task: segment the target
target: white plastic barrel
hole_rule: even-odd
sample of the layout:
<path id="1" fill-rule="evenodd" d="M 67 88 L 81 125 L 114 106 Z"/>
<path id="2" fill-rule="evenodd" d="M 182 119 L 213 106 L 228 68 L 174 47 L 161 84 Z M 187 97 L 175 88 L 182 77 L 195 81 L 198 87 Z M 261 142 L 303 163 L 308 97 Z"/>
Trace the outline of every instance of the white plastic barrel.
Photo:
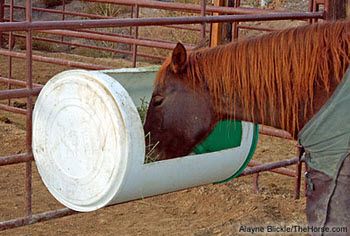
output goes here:
<path id="1" fill-rule="evenodd" d="M 239 170 L 245 162 L 251 150 L 254 137 L 254 124 L 243 122 L 242 133 L 242 143 L 240 147 L 204 154 L 196 155 L 144 164 L 145 152 L 144 135 L 142 125 L 135 104 L 140 96 L 147 96 L 146 101 L 151 95 L 152 83 L 150 78 L 139 83 L 134 80 L 135 86 L 129 86 L 128 93 L 118 81 L 118 76 L 110 76 L 111 74 L 134 73 L 133 78 L 140 80 L 144 71 L 126 70 L 97 72 L 80 70 L 66 71 L 55 76 L 46 84 L 37 99 L 33 114 L 33 153 L 39 173 L 44 183 L 52 195 L 64 205 L 72 209 L 85 212 L 95 210 L 105 206 L 210 183 L 227 179 Z M 151 68 L 148 72 L 155 73 L 155 69 Z"/>

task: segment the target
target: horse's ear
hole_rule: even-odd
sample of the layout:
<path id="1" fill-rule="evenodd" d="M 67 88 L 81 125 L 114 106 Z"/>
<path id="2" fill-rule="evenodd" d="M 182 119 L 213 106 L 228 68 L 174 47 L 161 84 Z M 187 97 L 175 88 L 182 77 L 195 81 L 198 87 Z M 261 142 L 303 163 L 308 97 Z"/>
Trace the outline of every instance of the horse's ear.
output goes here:
<path id="1" fill-rule="evenodd" d="M 173 70 L 176 73 L 180 72 L 184 67 L 186 63 L 187 57 L 187 55 L 185 47 L 179 42 L 178 42 L 172 53 L 172 62 L 171 62 Z"/>

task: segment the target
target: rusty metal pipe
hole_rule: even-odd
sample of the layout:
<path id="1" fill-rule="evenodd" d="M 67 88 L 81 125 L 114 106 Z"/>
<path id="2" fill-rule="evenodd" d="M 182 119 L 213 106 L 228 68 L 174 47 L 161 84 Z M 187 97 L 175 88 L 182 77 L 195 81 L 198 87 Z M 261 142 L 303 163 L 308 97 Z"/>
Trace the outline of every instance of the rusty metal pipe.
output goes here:
<path id="1" fill-rule="evenodd" d="M 298 199 L 300 198 L 301 180 L 302 162 L 301 160 L 303 156 L 304 152 L 305 151 L 303 147 L 299 146 L 297 148 L 297 153 L 299 160 L 296 165 L 296 172 L 295 185 L 295 189 L 294 194 L 295 192 L 294 199 Z"/>
<path id="2" fill-rule="evenodd" d="M 100 66 L 92 64 L 85 63 L 73 61 L 65 60 L 66 59 L 61 59 L 46 57 L 37 55 L 33 55 L 32 58 L 33 61 L 37 61 L 42 62 L 55 64 L 72 67 L 88 69 L 94 70 L 113 69 L 113 68 L 106 66 Z M 0 55 L 10 55 L 17 58 L 25 59 L 26 57 L 27 56 L 23 53 L 11 51 L 10 53 L 9 51 L 0 49 Z"/>
<path id="3" fill-rule="evenodd" d="M 201 3 L 201 16 L 204 17 L 206 16 L 206 0 L 202 0 Z M 203 42 L 205 40 L 206 32 L 206 24 L 204 23 L 202 23 L 201 32 L 201 38 Z"/>
<path id="4" fill-rule="evenodd" d="M 185 26 L 186 25 L 181 26 L 171 25 L 164 25 L 166 26 L 162 26 L 164 27 L 183 30 L 197 31 L 201 31 L 202 29 L 197 27 Z M 211 31 L 206 29 L 205 32 L 209 32 Z"/>
<path id="5" fill-rule="evenodd" d="M 146 0 L 87 0 L 93 2 L 107 3 L 123 5 L 133 5 L 137 4 L 141 7 L 153 8 L 158 9 L 172 10 L 188 12 L 200 13 L 201 9 L 200 5 L 195 4 L 162 2 Z M 233 8 L 223 7 L 211 6 L 207 6 L 207 12 L 213 13 L 230 14 L 265 14 L 269 13 L 276 12 L 276 10 L 272 10 L 255 8 L 241 7 Z M 283 12 L 282 10 L 277 12 Z"/>
<path id="6" fill-rule="evenodd" d="M 57 43 L 72 46 L 87 48 L 95 50 L 101 50 L 110 52 L 115 53 L 119 53 L 123 54 L 130 55 L 133 53 L 131 52 L 126 50 L 122 50 L 104 47 L 95 46 L 91 45 L 77 43 L 73 43 L 68 41 L 62 41 L 48 38 L 40 37 L 34 37 L 32 38 L 38 41 L 42 41 L 52 43 Z M 138 56 L 141 57 L 155 59 L 159 60 L 163 60 L 166 58 L 165 57 L 150 55 L 143 53 L 138 53 Z M 19 34 L 13 34 L 13 36 L 22 38 L 26 36 Z M 0 54 L 1 56 L 1 51 Z M 0 81 L 1 83 L 1 78 Z"/>
<path id="7" fill-rule="evenodd" d="M 16 98 L 24 98 L 30 96 L 37 96 L 40 92 L 42 88 L 38 87 L 35 87 L 31 89 L 26 88 L 20 89 L 2 90 L 0 92 L 0 100 Z M 28 104 L 27 105 L 28 107 Z"/>
<path id="8" fill-rule="evenodd" d="M 245 25 L 239 24 L 241 25 L 237 25 L 237 28 L 241 29 L 254 30 L 260 31 L 264 31 L 271 32 L 279 30 L 277 29 L 262 27 L 258 27 Z"/>
<path id="9" fill-rule="evenodd" d="M 273 169 L 269 171 L 271 172 L 284 175 L 292 177 L 295 177 L 296 175 L 296 173 L 289 169 L 281 167 L 282 168 Z M 249 166 L 251 167 L 263 165 L 263 164 L 254 160 L 251 160 L 248 165 Z"/>
<path id="10" fill-rule="evenodd" d="M 102 41 L 108 41 L 112 42 L 136 45 L 150 47 L 169 49 L 169 50 L 174 48 L 176 44 L 175 43 L 156 41 L 146 40 L 134 38 L 129 38 L 105 35 L 103 35 L 95 33 L 91 33 L 75 31 L 67 30 L 44 30 L 40 31 L 40 32 L 52 34 L 56 35 L 60 35 L 72 37 L 88 39 Z M 188 45 L 185 46 L 189 49 L 192 49 L 193 47 L 194 46 Z"/>
<path id="11" fill-rule="evenodd" d="M 7 83 L 18 86 L 26 86 L 26 82 L 24 81 L 14 79 L 10 79 L 6 78 L 0 76 L 0 83 Z M 40 87 L 44 86 L 43 85 L 35 83 L 33 83 L 33 86 Z"/>
<path id="12" fill-rule="evenodd" d="M 0 0 L 0 23 L 3 22 L 4 22 L 4 17 L 5 13 L 4 15 L 5 11 L 4 9 L 5 7 L 5 0 Z M 0 47 L 2 47 L 3 43 L 3 33 L 4 32 L 0 31 Z"/>
<path id="13" fill-rule="evenodd" d="M 67 14 L 65 15 L 79 16 L 83 17 L 87 17 L 91 19 L 113 19 L 116 17 L 106 16 L 97 15 L 82 13 L 77 13 L 73 12 L 65 11 Z M 197 27 L 188 26 L 184 25 L 180 26 L 174 25 L 164 25 L 163 27 L 178 29 L 182 30 L 201 31 L 201 28 Z M 59 10 L 50 9 L 40 8 L 33 8 L 33 10 L 36 9 L 39 11 L 51 13 L 63 14 L 63 11 Z M 25 8 L 21 6 L 17 6 L 14 8 L 23 8 L 23 9 Z M 9 19 L 7 18 L 3 18 L 4 21 L 9 21 Z M 206 30 L 206 32 L 209 32 L 209 30 Z M 6 7 L 8 7 L 7 4 Z"/>
<path id="14" fill-rule="evenodd" d="M 293 138 L 289 132 L 272 127 L 264 125 L 259 125 L 259 133 L 262 134 L 277 137 L 286 139 L 293 140 Z"/>
<path id="15" fill-rule="evenodd" d="M 40 40 L 49 42 L 58 43 L 74 46 L 79 47 L 87 48 L 95 50 L 103 50 L 108 52 L 117 53 L 128 55 L 132 55 L 132 52 L 126 50 L 116 49 L 104 47 L 95 46 L 84 44 L 77 43 L 73 43 L 66 41 L 62 42 L 43 38 L 39 38 L 35 37 L 36 40 Z M 166 58 L 164 57 L 158 56 L 141 53 L 138 52 L 137 55 L 140 57 L 154 59 L 159 60 L 163 60 Z"/>
<path id="16" fill-rule="evenodd" d="M 22 115 L 26 115 L 27 113 L 26 109 L 23 109 L 11 106 L 10 105 L 0 104 L 0 110 L 2 110 L 14 113 L 20 114 Z"/>
<path id="17" fill-rule="evenodd" d="M 95 19 L 110 19 L 114 17 L 110 16 L 107 16 L 91 14 L 86 13 L 76 12 L 66 11 L 53 9 L 43 8 L 33 7 L 32 10 L 35 11 L 40 12 L 44 12 L 56 14 L 62 14 L 73 16 L 85 17 Z M 23 6 L 18 5 L 14 5 L 14 9 L 20 9 L 25 10 L 25 7 Z M 5 4 L 5 8 L 7 8 L 10 6 L 7 4 Z"/>
<path id="18" fill-rule="evenodd" d="M 103 41 L 109 41 L 110 37 L 106 38 L 103 37 L 105 36 L 113 36 L 114 40 L 118 42 L 119 42 L 119 38 L 121 38 L 134 39 L 135 37 L 131 35 L 126 35 L 114 33 L 96 31 L 92 30 L 88 30 L 81 29 L 83 30 L 73 30 L 73 32 L 82 32 L 100 35 L 99 39 L 102 36 Z M 172 41 L 160 39 L 154 39 L 143 37 L 136 37 L 138 38 L 136 39 L 143 40 L 139 42 L 147 42 L 147 41 L 152 43 L 164 43 L 164 48 L 163 45 L 159 45 L 160 48 L 169 49 L 174 49 L 171 47 L 175 46 L 174 42 Z M 184 43 L 183 45 L 189 49 L 191 49 L 195 46 L 188 44 Z M 50 30 L 45 30 L 47 31 L 40 31 L 38 32 L 43 32 L 49 34 L 54 31 Z M 148 45 L 137 44 L 139 46 L 145 46 L 152 47 Z M 119 43 L 127 43 L 124 39 L 123 41 Z M 98 40 L 96 39 L 95 39 L 95 35 L 93 39 Z M 84 37 L 83 34 L 82 37 Z M 87 37 L 89 37 L 88 34 Z M 70 32 L 72 31 L 67 31 Z M 131 40 L 126 40 L 129 41 Z M 133 43 L 128 43 L 131 44 Z"/>
<path id="19" fill-rule="evenodd" d="M 117 27 L 140 26 L 155 26 L 177 24 L 192 24 L 211 23 L 249 21 L 259 21 L 282 20 L 289 20 L 287 19 L 299 20 L 313 18 L 324 18 L 324 12 L 306 12 L 304 13 L 276 13 L 261 15 L 230 15 L 208 16 L 177 17 L 142 18 L 132 19 L 133 18 L 118 19 L 85 20 L 67 20 L 63 22 L 61 21 L 44 21 L 26 22 L 0 23 L 0 31 L 16 31 L 37 30 L 64 29 L 87 28 Z"/>
<path id="20" fill-rule="evenodd" d="M 132 66 L 135 67 L 136 67 L 137 59 L 137 51 L 138 43 L 137 45 L 136 42 L 132 44 Z M 133 9 L 132 15 L 133 19 L 135 14 L 135 18 L 139 18 L 139 6 L 136 4 Z M 139 34 L 139 27 L 137 26 L 135 26 L 134 37 L 132 37 L 136 40 L 138 40 Z"/>
<path id="21" fill-rule="evenodd" d="M 32 215 L 32 161 L 25 162 L 25 199 L 26 215 L 30 222 Z M 26 73 L 26 88 L 31 92 L 33 91 L 32 72 L 32 30 L 28 29 L 26 33 L 26 69 L 25 67 Z M 33 103 L 32 92 L 27 97 L 27 103 L 26 126 L 26 149 L 28 153 L 32 153 L 32 107 Z M 32 0 L 26 0 L 25 4 L 26 8 L 25 10 L 26 16 L 26 21 L 31 24 L 32 20 Z M 35 88 L 41 90 L 41 88 Z"/>
<path id="22" fill-rule="evenodd" d="M 260 174 L 259 172 L 254 174 L 253 175 L 253 189 L 254 193 L 257 193 L 255 194 L 259 193 L 259 178 Z"/>
<path id="23" fill-rule="evenodd" d="M 9 220 L 0 222 L 0 231 L 17 227 L 40 222 L 62 217 L 67 216 L 78 213 L 68 208 L 61 208 L 63 209 L 54 210 L 32 215 L 30 218 L 26 217 Z"/>
<path id="24" fill-rule="evenodd" d="M 260 172 L 264 171 L 268 171 L 279 168 L 292 165 L 298 163 L 299 159 L 298 157 L 295 157 L 293 158 L 277 162 L 268 163 L 253 167 L 247 168 L 244 170 L 240 176 L 244 176 Z"/>
<path id="25" fill-rule="evenodd" d="M 0 157 L 0 166 L 15 164 L 31 161 L 33 161 L 33 154 L 31 153 L 20 153 L 22 154 L 17 154 L 13 155 Z"/>

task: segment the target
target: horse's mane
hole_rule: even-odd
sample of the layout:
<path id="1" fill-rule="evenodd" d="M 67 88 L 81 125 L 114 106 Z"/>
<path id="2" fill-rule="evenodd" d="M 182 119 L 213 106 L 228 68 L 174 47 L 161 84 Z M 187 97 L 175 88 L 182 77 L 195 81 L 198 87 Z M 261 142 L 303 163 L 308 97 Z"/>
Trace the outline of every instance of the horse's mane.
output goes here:
<path id="1" fill-rule="evenodd" d="M 321 86 L 329 93 L 331 85 L 331 80 L 339 82 L 348 66 L 350 61 L 350 21 L 339 21 L 339 22 L 316 24 L 294 28 L 228 44 L 214 48 L 195 51 L 188 55 L 187 78 L 193 78 L 191 85 L 197 87 L 205 84 L 213 99 L 213 104 L 219 108 L 228 109 L 228 104 L 233 110 L 233 104 L 238 101 L 242 104 L 245 112 L 251 116 L 257 108 L 260 112 L 259 116 L 263 119 L 270 117 L 271 112 L 281 112 L 279 123 L 282 129 L 293 131 L 299 128 L 298 115 L 301 111 L 304 116 L 312 109 L 315 86 Z"/>

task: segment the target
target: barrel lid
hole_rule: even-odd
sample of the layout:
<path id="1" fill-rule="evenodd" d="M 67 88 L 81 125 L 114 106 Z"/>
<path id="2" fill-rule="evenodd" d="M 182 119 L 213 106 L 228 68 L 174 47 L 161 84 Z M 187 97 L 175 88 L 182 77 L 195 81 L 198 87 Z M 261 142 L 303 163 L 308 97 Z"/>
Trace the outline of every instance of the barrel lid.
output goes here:
<path id="1" fill-rule="evenodd" d="M 33 113 L 33 152 L 35 161 L 42 180 L 50 192 L 58 201 L 72 209 L 80 211 L 91 211 L 106 205 L 116 194 L 122 186 L 124 176 L 128 168 L 128 160 L 131 155 L 135 155 L 142 163 L 144 155 L 144 142 L 142 125 L 135 106 L 125 89 L 115 80 L 103 73 L 80 70 L 74 70 L 61 73 L 53 77 L 44 87 L 38 97 Z"/>

